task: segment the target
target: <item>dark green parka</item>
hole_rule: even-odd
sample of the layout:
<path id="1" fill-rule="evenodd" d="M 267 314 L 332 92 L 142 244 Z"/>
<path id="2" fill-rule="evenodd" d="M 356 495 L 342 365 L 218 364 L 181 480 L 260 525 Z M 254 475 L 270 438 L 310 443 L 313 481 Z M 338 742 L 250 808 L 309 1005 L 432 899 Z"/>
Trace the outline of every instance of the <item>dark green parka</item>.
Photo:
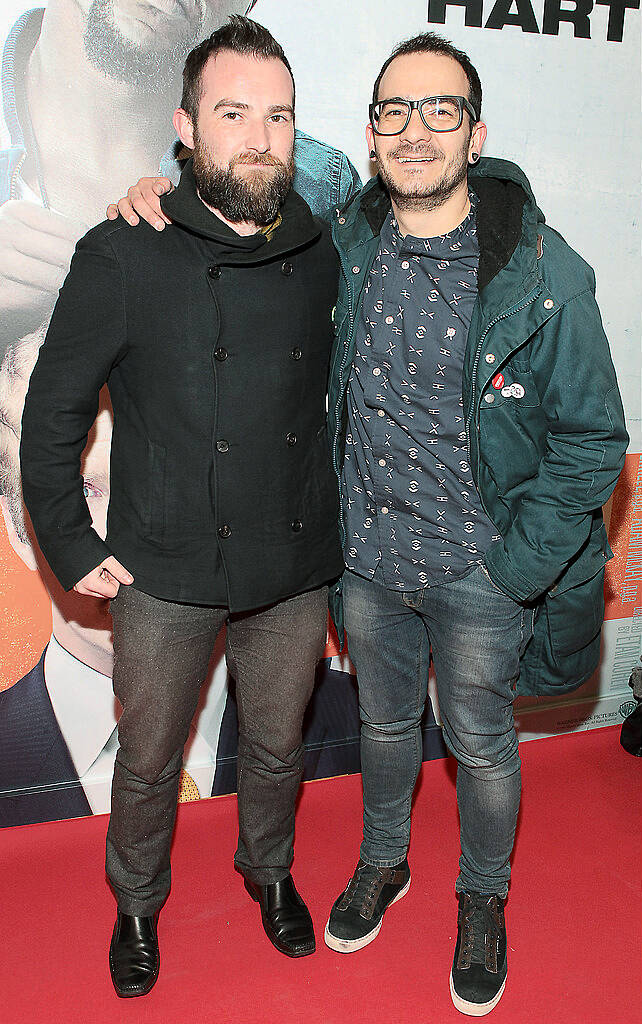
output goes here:
<path id="1" fill-rule="evenodd" d="M 495 584 L 517 601 L 536 605 L 535 633 L 522 659 L 517 693 L 552 694 L 574 689 L 590 676 L 598 664 L 604 607 L 603 586 L 605 562 L 612 556 L 600 509 L 612 493 L 623 464 L 628 439 L 615 372 L 594 295 L 595 280 L 593 271 L 543 219 L 526 178 L 516 164 L 485 158 L 471 171 L 469 182 L 479 198 L 477 221 L 480 252 L 478 288 L 464 361 L 463 402 L 473 476 L 485 510 L 502 537 L 486 554 L 486 567 Z M 330 436 L 335 472 L 340 476 L 344 454 L 347 386 L 355 347 L 355 331 L 363 289 L 379 245 L 379 232 L 391 205 L 377 178 L 333 217 L 333 239 L 340 256 L 342 272 L 335 317 L 336 340 L 332 358 L 329 397 Z M 524 389 L 522 398 L 505 395 L 491 384 L 498 372 Z M 339 636 L 344 635 L 340 583 L 332 597 L 332 610 Z"/>

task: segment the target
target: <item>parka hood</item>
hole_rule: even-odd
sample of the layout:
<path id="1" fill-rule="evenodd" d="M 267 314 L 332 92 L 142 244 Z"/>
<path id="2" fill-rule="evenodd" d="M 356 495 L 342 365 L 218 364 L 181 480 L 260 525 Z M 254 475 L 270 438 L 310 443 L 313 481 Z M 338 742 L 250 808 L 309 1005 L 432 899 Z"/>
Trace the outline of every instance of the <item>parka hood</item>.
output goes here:
<path id="1" fill-rule="evenodd" d="M 534 265 L 537 255 L 538 224 L 543 224 L 545 219 L 536 202 L 528 178 L 518 166 L 510 161 L 492 158 L 483 158 L 469 169 L 468 184 L 479 198 L 477 221 L 480 256 L 478 284 L 481 291 L 509 261 L 520 241 L 524 244 L 528 263 Z M 350 201 L 340 213 L 345 220 L 342 238 L 349 250 L 351 229 L 354 228 L 355 243 L 362 239 L 361 215 L 364 215 L 375 236 L 379 233 L 390 208 L 390 197 L 378 176 L 370 180 L 356 197 Z"/>

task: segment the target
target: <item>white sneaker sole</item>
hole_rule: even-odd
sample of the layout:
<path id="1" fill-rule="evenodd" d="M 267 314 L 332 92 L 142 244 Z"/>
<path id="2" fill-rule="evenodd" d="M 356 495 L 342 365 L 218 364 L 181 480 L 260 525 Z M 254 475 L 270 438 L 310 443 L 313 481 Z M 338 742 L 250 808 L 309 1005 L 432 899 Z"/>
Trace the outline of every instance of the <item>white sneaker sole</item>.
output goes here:
<path id="1" fill-rule="evenodd" d="M 359 938 L 351 940 L 343 939 L 334 936 L 329 930 L 330 920 L 326 925 L 324 936 L 324 940 L 327 946 L 335 951 L 343 953 L 350 953 L 358 950 L 364 947 L 373 941 L 379 933 L 383 922 L 383 914 L 382 917 L 376 926 L 367 934 Z M 409 890 L 411 879 L 409 878 L 406 884 L 388 905 L 387 909 L 402 898 Z"/>
<path id="2" fill-rule="evenodd" d="M 475 1003 L 462 999 L 455 991 L 453 982 L 452 971 L 450 977 L 450 991 L 452 1000 L 454 1005 L 461 1013 L 472 1016 L 482 1016 L 491 1012 L 500 1000 L 505 988 L 506 982 L 506 977 L 496 996 L 491 1000 L 485 1003 Z"/>

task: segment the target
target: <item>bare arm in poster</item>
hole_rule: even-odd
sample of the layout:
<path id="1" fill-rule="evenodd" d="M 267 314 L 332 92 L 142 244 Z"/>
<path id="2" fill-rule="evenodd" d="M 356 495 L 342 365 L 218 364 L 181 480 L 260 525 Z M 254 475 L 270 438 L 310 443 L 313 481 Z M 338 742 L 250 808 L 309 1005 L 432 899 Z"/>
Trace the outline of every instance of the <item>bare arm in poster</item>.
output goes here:
<path id="1" fill-rule="evenodd" d="M 0 207 L 0 309 L 2 313 L 2 333 L 8 337 L 22 337 L 34 331 L 49 316 L 59 290 L 67 273 L 77 239 L 87 230 L 81 221 L 66 217 L 26 200 L 11 200 Z"/>

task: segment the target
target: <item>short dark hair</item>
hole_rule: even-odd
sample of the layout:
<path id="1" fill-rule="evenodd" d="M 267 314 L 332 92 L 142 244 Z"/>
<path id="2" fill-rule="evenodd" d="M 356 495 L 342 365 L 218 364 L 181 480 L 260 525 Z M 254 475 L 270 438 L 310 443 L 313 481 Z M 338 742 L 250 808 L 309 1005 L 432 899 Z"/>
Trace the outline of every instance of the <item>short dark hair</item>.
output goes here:
<path id="1" fill-rule="evenodd" d="M 284 64 L 292 77 L 294 102 L 294 80 L 291 67 L 281 46 L 266 28 L 253 20 L 240 15 L 232 15 L 227 22 L 196 46 L 187 56 L 183 72 L 183 89 L 181 105 L 196 126 L 199 106 L 202 93 L 202 72 L 209 58 L 223 51 L 253 56 L 260 59 L 278 59 Z"/>
<path id="2" fill-rule="evenodd" d="M 456 61 L 462 68 L 468 80 L 469 92 L 468 98 L 476 113 L 477 120 L 481 118 L 482 94 L 482 89 L 479 75 L 466 53 L 458 49 L 450 42 L 436 33 L 426 32 L 417 35 L 399 44 L 384 63 L 374 84 L 373 95 L 373 104 L 378 103 L 378 92 L 381 80 L 389 65 L 398 57 L 418 53 L 432 53 L 449 57 Z"/>

